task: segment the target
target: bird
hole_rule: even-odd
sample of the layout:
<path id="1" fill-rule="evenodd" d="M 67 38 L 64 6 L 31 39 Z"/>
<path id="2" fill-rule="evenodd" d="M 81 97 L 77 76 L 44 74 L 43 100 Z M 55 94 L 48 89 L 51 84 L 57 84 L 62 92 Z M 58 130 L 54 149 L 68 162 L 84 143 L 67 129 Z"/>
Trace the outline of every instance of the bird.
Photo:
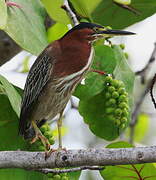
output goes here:
<path id="1" fill-rule="evenodd" d="M 32 144 L 39 139 L 40 139 L 47 151 L 50 150 L 50 145 L 47 138 L 42 134 L 39 128 L 46 122 L 52 119 L 57 115 L 59 115 L 59 119 L 57 120 L 59 148 L 57 149 L 62 149 L 62 139 L 61 132 L 62 120 L 63 112 L 70 98 L 76 87 L 90 70 L 93 61 L 94 53 L 93 42 L 97 40 L 114 36 L 119 35 L 131 35 L 136 34 L 128 31 L 118 30 L 114 30 L 110 29 L 98 24 L 85 22 L 81 22 L 68 31 L 64 36 L 57 40 L 49 44 L 41 53 L 37 58 L 31 68 L 28 74 L 25 85 L 22 99 L 20 116 L 19 125 L 19 134 L 24 137 L 25 140 L 30 139 Z"/>

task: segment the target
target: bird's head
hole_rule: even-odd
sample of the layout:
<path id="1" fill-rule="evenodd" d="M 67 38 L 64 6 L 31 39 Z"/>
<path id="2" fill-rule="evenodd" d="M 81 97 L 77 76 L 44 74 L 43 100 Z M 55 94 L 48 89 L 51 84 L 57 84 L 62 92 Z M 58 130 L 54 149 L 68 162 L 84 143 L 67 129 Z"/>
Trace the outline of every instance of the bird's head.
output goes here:
<path id="1" fill-rule="evenodd" d="M 74 27 L 69 31 L 67 32 L 65 36 L 69 36 L 73 38 L 73 37 L 79 40 L 91 42 L 93 42 L 100 39 L 116 36 L 123 35 L 132 35 L 136 34 L 131 32 L 119 30 L 113 30 L 102 26 L 97 24 L 83 22 Z"/>

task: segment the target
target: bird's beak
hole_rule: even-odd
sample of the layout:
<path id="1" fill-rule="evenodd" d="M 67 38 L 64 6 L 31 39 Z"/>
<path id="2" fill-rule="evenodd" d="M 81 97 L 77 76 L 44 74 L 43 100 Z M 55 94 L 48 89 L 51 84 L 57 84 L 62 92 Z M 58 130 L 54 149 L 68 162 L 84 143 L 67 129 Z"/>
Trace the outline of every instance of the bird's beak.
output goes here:
<path id="1" fill-rule="evenodd" d="M 99 34 L 104 35 L 112 36 L 125 35 L 135 35 L 135 33 L 127 31 L 118 30 L 114 30 L 108 29 L 107 30 L 99 31 Z"/>

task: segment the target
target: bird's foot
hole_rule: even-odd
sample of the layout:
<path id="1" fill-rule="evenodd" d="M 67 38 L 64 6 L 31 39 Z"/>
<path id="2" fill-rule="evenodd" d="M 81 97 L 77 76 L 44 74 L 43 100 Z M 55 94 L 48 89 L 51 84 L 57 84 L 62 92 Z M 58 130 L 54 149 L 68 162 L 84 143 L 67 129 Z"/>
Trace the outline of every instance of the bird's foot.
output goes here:
<path id="1" fill-rule="evenodd" d="M 36 142 L 37 140 L 41 140 L 41 141 L 44 146 L 46 150 L 47 153 L 50 149 L 50 144 L 47 138 L 43 135 L 42 134 L 40 131 L 37 135 L 36 133 L 36 136 L 32 139 L 30 143 L 32 144 Z"/>

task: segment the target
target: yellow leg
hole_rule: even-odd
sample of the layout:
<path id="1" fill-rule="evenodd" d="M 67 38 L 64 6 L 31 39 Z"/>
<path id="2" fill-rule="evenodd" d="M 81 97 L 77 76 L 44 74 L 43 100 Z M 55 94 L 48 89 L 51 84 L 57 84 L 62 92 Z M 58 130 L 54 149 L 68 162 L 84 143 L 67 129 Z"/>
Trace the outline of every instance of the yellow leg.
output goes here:
<path id="1" fill-rule="evenodd" d="M 50 150 L 50 144 L 48 140 L 42 133 L 34 121 L 32 121 L 32 125 L 34 128 L 36 134 L 35 138 L 32 139 L 31 143 L 33 143 L 37 141 L 39 138 L 48 152 L 49 148 Z"/>
<path id="2" fill-rule="evenodd" d="M 62 135 L 61 130 L 62 124 L 62 120 L 63 110 L 60 114 L 58 121 L 57 120 L 58 134 L 59 145 L 58 149 L 61 150 L 62 148 Z"/>

